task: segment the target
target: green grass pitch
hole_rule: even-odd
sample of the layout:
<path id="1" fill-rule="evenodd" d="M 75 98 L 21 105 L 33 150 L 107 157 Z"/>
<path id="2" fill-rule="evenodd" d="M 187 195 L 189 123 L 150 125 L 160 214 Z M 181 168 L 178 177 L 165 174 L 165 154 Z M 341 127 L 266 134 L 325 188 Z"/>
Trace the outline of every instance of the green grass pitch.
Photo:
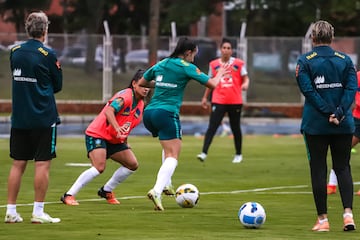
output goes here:
<path id="1" fill-rule="evenodd" d="M 80 206 L 66 206 L 60 202 L 60 196 L 68 189 L 78 176 L 86 167 L 69 167 L 66 163 L 90 163 L 86 157 L 84 138 L 58 138 L 57 149 L 58 158 L 53 160 L 50 177 L 50 184 L 46 200 L 45 211 L 55 217 L 61 218 L 62 222 L 58 224 L 48 224 L 38 225 L 30 223 L 33 198 L 33 165 L 31 161 L 24 176 L 18 200 L 18 211 L 25 220 L 20 224 L 0 224 L 0 239 L 137 239 L 196 239 L 200 240 L 249 239 L 265 239 L 269 240 L 282 239 L 360 239 L 360 231 L 342 232 L 342 211 L 339 193 L 328 197 L 329 218 L 331 230 L 327 233 L 315 233 L 310 230 L 317 218 L 310 185 L 309 168 L 302 136 L 275 136 L 245 135 L 243 141 L 243 162 L 236 164 L 231 163 L 234 152 L 233 139 L 226 137 L 215 137 L 205 163 L 200 163 L 195 156 L 201 151 L 202 139 L 191 136 L 184 136 L 179 164 L 173 177 L 173 183 L 176 187 L 184 183 L 191 183 L 197 186 L 200 192 L 199 204 L 193 209 L 181 209 L 172 197 L 163 196 L 164 212 L 154 212 L 152 202 L 146 198 L 146 193 L 153 186 L 157 172 L 161 163 L 161 151 L 159 141 L 148 136 L 130 136 L 129 142 L 140 163 L 138 171 L 118 187 L 114 192 L 122 204 L 113 206 L 97 196 L 97 191 L 107 180 L 119 165 L 108 159 L 106 171 L 82 189 L 77 196 Z M 244 229 L 237 218 L 238 208 L 247 201 L 256 201 L 263 205 L 267 214 L 266 223 L 259 229 Z M 9 139 L 0 139 L 1 164 L 0 173 L 0 208 L 2 220 L 5 214 L 7 178 L 11 162 L 8 156 Z M 352 154 L 352 165 L 354 182 L 360 181 L 360 154 Z M 360 197 L 354 195 L 354 219 L 360 225 L 359 203 Z M 360 186 L 355 184 L 356 192 Z"/>

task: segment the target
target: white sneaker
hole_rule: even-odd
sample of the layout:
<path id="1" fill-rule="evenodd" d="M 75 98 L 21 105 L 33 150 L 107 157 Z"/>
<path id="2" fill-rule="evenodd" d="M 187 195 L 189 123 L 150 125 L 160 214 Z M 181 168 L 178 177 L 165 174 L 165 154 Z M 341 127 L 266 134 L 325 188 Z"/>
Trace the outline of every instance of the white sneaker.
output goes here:
<path id="1" fill-rule="evenodd" d="M 23 218 L 19 215 L 21 214 L 16 213 L 15 215 L 10 214 L 6 214 L 4 222 L 7 223 L 19 223 L 23 222 Z"/>
<path id="2" fill-rule="evenodd" d="M 162 205 L 161 198 L 161 194 L 156 194 L 155 190 L 153 189 L 151 189 L 147 194 L 148 198 L 153 201 L 153 202 L 155 206 L 154 210 L 163 211 L 164 211 L 164 207 Z"/>
<path id="3" fill-rule="evenodd" d="M 198 159 L 202 162 L 204 162 L 207 156 L 207 154 L 206 154 L 202 152 L 203 153 L 201 153 L 197 155 L 197 159 Z"/>
<path id="4" fill-rule="evenodd" d="M 43 223 L 59 223 L 61 221 L 60 218 L 54 218 L 50 217 L 47 213 L 45 213 L 41 216 L 32 215 L 31 222 L 34 223 L 42 224 Z"/>
<path id="5" fill-rule="evenodd" d="M 232 163 L 239 163 L 243 160 L 242 155 L 235 155 L 234 159 L 233 159 Z"/>

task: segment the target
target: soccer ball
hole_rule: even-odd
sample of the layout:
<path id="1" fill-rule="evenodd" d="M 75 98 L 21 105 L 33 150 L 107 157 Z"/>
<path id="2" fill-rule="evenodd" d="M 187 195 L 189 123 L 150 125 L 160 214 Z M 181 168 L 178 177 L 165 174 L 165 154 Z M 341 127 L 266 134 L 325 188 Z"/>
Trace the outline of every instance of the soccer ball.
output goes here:
<path id="1" fill-rule="evenodd" d="M 184 208 L 193 208 L 198 203 L 199 197 L 199 192 L 197 188 L 197 187 L 192 184 L 183 184 L 177 188 L 175 198 L 176 196 L 176 201 L 178 205 Z"/>
<path id="2" fill-rule="evenodd" d="M 265 222 L 266 218 L 266 214 L 264 209 L 262 205 L 256 202 L 248 202 L 243 204 L 240 208 L 238 212 L 238 217 L 243 226 L 247 228 L 260 228 Z"/>

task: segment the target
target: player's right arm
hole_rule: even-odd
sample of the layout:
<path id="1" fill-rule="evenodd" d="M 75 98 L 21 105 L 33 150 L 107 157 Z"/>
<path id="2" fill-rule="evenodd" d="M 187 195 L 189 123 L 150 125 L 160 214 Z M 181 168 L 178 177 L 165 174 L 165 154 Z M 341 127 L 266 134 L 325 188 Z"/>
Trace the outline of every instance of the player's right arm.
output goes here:
<path id="1" fill-rule="evenodd" d="M 201 104 L 204 109 L 207 109 L 208 107 L 207 101 L 210 93 L 211 91 L 211 89 L 207 88 L 206 88 L 203 96 L 201 100 Z"/>

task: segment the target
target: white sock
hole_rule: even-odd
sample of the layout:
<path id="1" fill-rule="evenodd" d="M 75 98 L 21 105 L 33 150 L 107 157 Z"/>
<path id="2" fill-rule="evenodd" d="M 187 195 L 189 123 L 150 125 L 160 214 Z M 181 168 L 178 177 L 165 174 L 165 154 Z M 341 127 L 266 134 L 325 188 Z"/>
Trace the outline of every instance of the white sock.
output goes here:
<path id="1" fill-rule="evenodd" d="M 16 215 L 17 213 L 16 208 L 16 204 L 7 204 L 7 209 L 6 214 Z"/>
<path id="2" fill-rule="evenodd" d="M 123 166 L 119 168 L 118 168 L 104 186 L 104 190 L 110 192 L 111 192 L 122 182 L 127 179 L 130 175 L 134 173 L 135 172 Z"/>
<path id="3" fill-rule="evenodd" d="M 328 222 L 328 218 L 323 218 L 325 219 L 319 219 L 319 224 L 323 224 L 324 222 Z"/>
<path id="4" fill-rule="evenodd" d="M 86 170 L 80 175 L 72 186 L 67 193 L 68 194 L 75 196 L 80 190 L 83 187 L 93 179 L 99 175 L 101 173 L 94 167 L 92 167 Z"/>
<path id="5" fill-rule="evenodd" d="M 44 202 L 34 202 L 33 209 L 33 213 L 31 214 L 38 216 L 42 216 L 44 213 Z"/>
<path id="6" fill-rule="evenodd" d="M 352 218 L 353 218 L 353 214 L 348 212 L 349 213 L 344 213 L 343 215 L 343 219 L 344 218 L 348 216 Z"/>
<path id="7" fill-rule="evenodd" d="M 176 168 L 178 162 L 175 158 L 171 157 L 167 157 L 169 158 L 166 158 L 159 170 L 159 171 L 157 175 L 157 179 L 154 188 L 155 193 L 157 194 L 161 194 L 166 184 L 168 183 L 172 176 Z"/>
<path id="8" fill-rule="evenodd" d="M 172 181 L 171 176 L 169 180 L 165 185 L 166 186 L 171 186 L 172 185 Z M 165 153 L 163 149 L 162 151 L 162 163 L 164 163 L 165 159 Z"/>
<path id="9" fill-rule="evenodd" d="M 329 180 L 328 184 L 331 185 L 337 186 L 338 182 L 337 181 L 337 177 L 333 169 L 331 169 L 329 176 Z"/>

